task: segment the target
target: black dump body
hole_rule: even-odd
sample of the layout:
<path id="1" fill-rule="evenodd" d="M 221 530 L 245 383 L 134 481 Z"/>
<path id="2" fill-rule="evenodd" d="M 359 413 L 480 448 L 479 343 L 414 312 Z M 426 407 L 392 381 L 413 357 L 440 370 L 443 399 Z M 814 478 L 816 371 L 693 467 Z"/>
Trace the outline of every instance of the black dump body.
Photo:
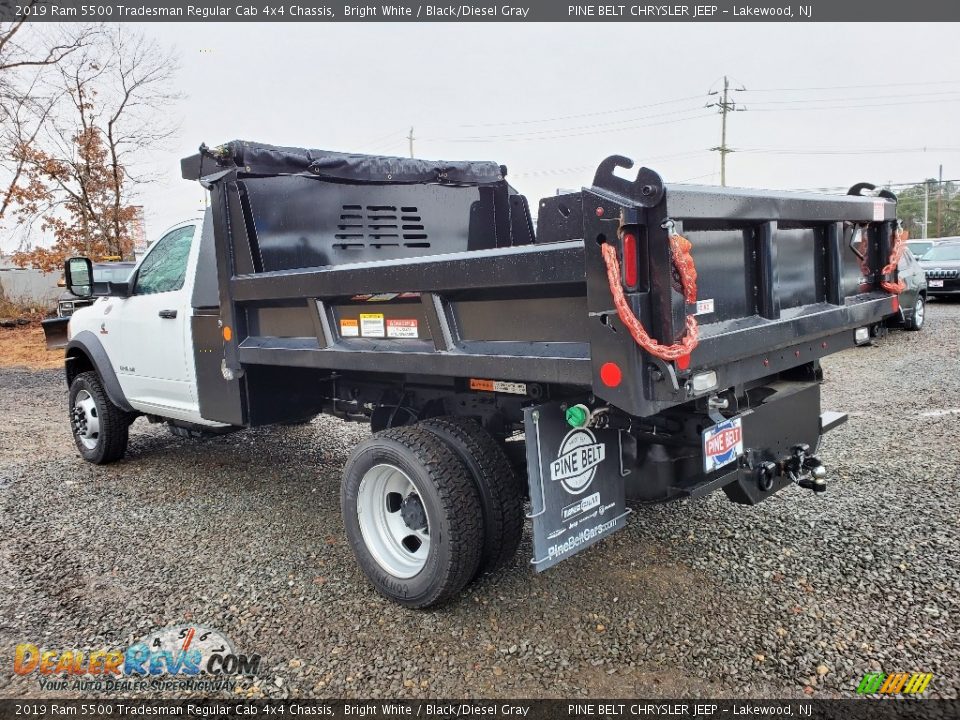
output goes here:
<path id="1" fill-rule="evenodd" d="M 816 362 L 820 357 L 853 345 L 853 328 L 874 324 L 890 313 L 894 300 L 879 285 L 897 221 L 894 198 L 822 195 L 664 184 L 657 174 L 643 167 L 632 182 L 613 172 L 633 162 L 616 156 L 602 163 L 590 188 L 540 201 L 536 233 L 526 199 L 507 184 L 505 167 L 489 162 L 431 162 L 234 142 L 183 160 L 183 177 L 201 181 L 212 193 L 212 219 L 198 271 L 195 336 L 208 352 L 198 356 L 198 371 L 218 379 L 222 366 L 234 373 L 272 367 L 312 369 L 324 377 L 362 373 L 392 379 L 435 378 L 438 383 L 461 389 L 472 378 L 525 382 L 533 399 L 568 391 L 590 392 L 631 416 L 647 417 L 718 391 L 695 391 L 689 378 L 703 369 L 717 372 L 719 388 L 733 388 Z M 685 315 L 698 309 L 686 304 L 672 270 L 666 222 L 691 241 L 698 278 L 700 341 L 686 362 L 665 362 L 639 349 L 615 313 L 600 247 L 632 232 L 638 238 L 637 283 L 625 291 L 632 310 L 654 338 L 667 345 L 683 335 Z M 239 380 L 235 399 L 225 404 L 221 387 L 200 392 L 203 415 L 239 425 L 273 420 Z M 613 388 L 601 381 L 600 368 L 609 362 L 622 369 L 622 381 Z M 221 345 L 213 320 L 232 328 L 231 338 Z"/>

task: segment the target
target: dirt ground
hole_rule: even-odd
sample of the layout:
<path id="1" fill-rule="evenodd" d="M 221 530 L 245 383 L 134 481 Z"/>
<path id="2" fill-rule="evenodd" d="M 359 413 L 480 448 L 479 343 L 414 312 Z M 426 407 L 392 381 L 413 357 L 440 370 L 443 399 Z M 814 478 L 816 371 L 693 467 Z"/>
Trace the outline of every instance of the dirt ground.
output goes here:
<path id="1" fill-rule="evenodd" d="M 63 363 L 63 350 L 57 350 L 51 351 L 46 349 L 43 330 L 39 323 L 34 323 L 30 325 L 14 328 L 0 328 L 0 366 L 5 368 L 20 367 L 37 370 L 60 368 Z"/>

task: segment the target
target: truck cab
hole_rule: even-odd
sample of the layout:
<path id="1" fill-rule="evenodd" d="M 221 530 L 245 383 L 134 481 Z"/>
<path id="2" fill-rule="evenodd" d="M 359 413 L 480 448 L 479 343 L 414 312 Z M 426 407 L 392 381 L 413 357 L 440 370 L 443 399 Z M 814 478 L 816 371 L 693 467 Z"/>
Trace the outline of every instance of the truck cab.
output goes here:
<path id="1" fill-rule="evenodd" d="M 219 426 L 224 424 L 206 420 L 200 416 L 190 325 L 192 312 L 191 299 L 195 284 L 202 223 L 202 219 L 193 219 L 176 224 L 167 230 L 150 248 L 134 269 L 126 283 L 109 283 L 106 296 L 101 296 L 90 306 L 76 311 L 69 320 L 67 359 L 79 360 L 82 351 L 99 354 L 98 345 L 107 360 L 127 406 L 138 413 L 196 425 Z"/>

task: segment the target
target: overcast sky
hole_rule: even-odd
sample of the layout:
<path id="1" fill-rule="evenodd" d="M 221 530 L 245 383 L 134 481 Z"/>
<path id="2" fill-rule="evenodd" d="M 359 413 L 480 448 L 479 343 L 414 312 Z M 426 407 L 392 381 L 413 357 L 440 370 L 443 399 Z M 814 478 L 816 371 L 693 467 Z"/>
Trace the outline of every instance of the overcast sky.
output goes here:
<path id="1" fill-rule="evenodd" d="M 727 181 L 730 185 L 779 188 L 845 187 L 860 181 L 904 183 L 936 175 L 941 162 L 945 178 L 960 177 L 960 143 L 957 116 L 960 105 L 960 50 L 956 26 L 945 24 L 544 24 L 310 24 L 145 24 L 145 31 L 183 56 L 180 84 L 186 99 L 168 111 L 181 118 L 181 129 L 168 151 L 151 158 L 163 179 L 140 193 L 151 241 L 168 225 L 197 214 L 204 204 L 199 185 L 179 178 L 179 158 L 194 152 L 201 141 L 213 145 L 232 139 L 380 154 L 406 154 L 408 127 L 414 126 L 416 156 L 433 159 L 490 159 L 509 166 L 508 179 L 531 199 L 590 183 L 595 166 L 608 154 L 623 154 L 659 171 L 668 182 L 719 183 L 719 157 L 708 149 L 720 142 L 720 116 L 703 107 L 728 73 L 734 87 L 747 87 L 733 97 L 745 110 L 729 117 L 728 142 L 734 149 L 774 149 L 782 152 L 741 152 L 728 156 Z"/>

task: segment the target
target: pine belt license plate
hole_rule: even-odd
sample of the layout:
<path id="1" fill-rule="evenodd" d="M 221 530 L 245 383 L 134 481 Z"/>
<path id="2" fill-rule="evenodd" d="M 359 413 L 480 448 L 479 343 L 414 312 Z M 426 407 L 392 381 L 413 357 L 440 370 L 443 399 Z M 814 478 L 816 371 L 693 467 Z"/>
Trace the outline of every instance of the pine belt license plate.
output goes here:
<path id="1" fill-rule="evenodd" d="M 739 417 L 724 421 L 704 430 L 702 437 L 703 441 L 704 469 L 706 473 L 712 472 L 733 462 L 744 453 L 742 421 Z"/>
<path id="2" fill-rule="evenodd" d="M 624 476 L 628 474 L 622 463 L 622 439 L 619 431 L 569 427 L 559 402 L 525 409 L 525 430 L 528 476 L 532 511 L 534 556 L 531 561 L 536 571 L 540 572 L 575 554 L 625 526 L 629 511 L 625 505 Z"/>

